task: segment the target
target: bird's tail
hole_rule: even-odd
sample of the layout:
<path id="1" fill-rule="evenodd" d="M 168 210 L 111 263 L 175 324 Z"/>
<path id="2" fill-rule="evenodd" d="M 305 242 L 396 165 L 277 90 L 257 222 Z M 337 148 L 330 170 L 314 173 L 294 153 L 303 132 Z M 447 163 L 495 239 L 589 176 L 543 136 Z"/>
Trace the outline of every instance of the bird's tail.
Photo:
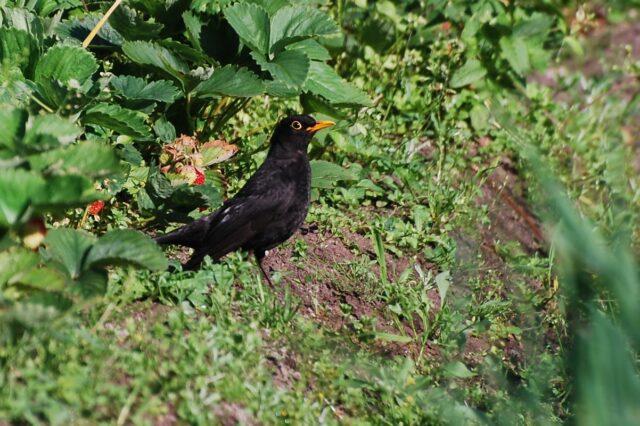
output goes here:
<path id="1" fill-rule="evenodd" d="M 183 226 L 167 234 L 155 237 L 154 239 L 158 244 L 165 245 L 171 244 L 176 245 L 181 245 L 193 248 L 199 247 L 202 243 L 202 239 L 206 236 L 208 228 L 209 216 L 205 216 L 189 224 Z"/>
<path id="2" fill-rule="evenodd" d="M 158 236 L 157 236 L 153 238 L 156 243 L 160 245 L 176 244 L 178 241 L 177 242 L 177 237 L 179 233 L 180 232 L 176 231 L 164 235 Z"/>

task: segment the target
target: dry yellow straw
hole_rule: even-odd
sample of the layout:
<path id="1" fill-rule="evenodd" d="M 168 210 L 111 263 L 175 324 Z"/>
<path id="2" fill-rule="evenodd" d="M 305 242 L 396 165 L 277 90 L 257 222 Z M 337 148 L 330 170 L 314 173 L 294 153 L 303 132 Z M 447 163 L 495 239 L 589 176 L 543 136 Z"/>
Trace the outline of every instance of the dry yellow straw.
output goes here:
<path id="1" fill-rule="evenodd" d="M 104 25 L 107 21 L 111 14 L 112 14 L 122 1 L 123 0 L 116 0 L 113 4 L 85 39 L 82 44 L 85 49 L 91 42 L 96 35 Z"/>

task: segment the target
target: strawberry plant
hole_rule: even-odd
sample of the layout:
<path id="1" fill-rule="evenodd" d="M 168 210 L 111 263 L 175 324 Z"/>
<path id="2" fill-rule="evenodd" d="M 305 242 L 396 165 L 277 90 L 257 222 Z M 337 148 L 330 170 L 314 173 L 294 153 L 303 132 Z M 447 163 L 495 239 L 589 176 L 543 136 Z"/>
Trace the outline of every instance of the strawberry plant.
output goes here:
<path id="1" fill-rule="evenodd" d="M 47 229 L 47 223 L 64 219 L 70 209 L 90 205 L 88 212 L 98 215 L 108 194 L 95 188 L 98 183 L 120 172 L 120 164 L 112 147 L 96 141 L 79 140 L 82 130 L 68 118 L 49 113 L 30 116 L 26 110 L 3 104 L 0 110 L 0 157 L 4 166 L 0 171 L 0 232 L 2 248 L 0 252 L 0 323 L 5 337 L 14 336 L 26 327 L 54 318 L 77 303 L 99 296 L 106 290 L 108 275 L 105 267 L 126 264 L 157 270 L 166 269 L 166 260 L 163 254 L 147 236 L 132 230 L 113 230 L 99 238 L 80 230 L 65 228 Z"/>

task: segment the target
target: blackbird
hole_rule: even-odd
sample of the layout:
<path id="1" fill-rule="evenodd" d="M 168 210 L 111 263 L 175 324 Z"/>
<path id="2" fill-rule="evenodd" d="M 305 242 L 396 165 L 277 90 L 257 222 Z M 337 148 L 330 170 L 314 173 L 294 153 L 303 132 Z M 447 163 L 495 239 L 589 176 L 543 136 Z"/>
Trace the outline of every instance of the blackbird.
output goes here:
<path id="1" fill-rule="evenodd" d="M 307 151 L 308 146 L 314 134 L 321 129 L 334 125 L 332 121 L 316 121 L 311 115 L 294 115 L 281 120 L 277 125 L 271 138 L 269 150 L 265 161 L 237 194 L 226 202 L 216 211 L 168 234 L 154 238 L 158 244 L 172 244 L 186 246 L 194 249 L 192 256 L 183 266 L 187 270 L 197 269 L 207 255 L 214 261 L 237 249 L 252 251 L 262 272 L 267 280 L 271 284 L 269 277 L 261 264 L 266 251 L 286 241 L 303 223 L 307 214 L 310 198 L 311 171 Z"/>

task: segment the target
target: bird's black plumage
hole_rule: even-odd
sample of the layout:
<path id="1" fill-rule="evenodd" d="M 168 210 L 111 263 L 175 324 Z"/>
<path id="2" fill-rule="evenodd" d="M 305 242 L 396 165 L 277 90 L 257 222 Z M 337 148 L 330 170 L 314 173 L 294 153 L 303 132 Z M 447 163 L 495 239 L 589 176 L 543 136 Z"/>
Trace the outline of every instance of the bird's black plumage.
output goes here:
<path id="1" fill-rule="evenodd" d="M 239 192 L 215 212 L 156 239 L 159 244 L 175 244 L 193 248 L 194 252 L 189 261 L 184 265 L 186 269 L 196 269 L 207 255 L 215 261 L 232 251 L 242 249 L 253 251 L 260 265 L 266 251 L 282 243 L 292 236 L 304 221 L 307 213 L 310 198 L 311 171 L 306 149 L 316 131 L 334 123 L 328 122 L 318 122 L 310 115 L 297 115 L 286 118 L 279 122 L 272 136 L 270 148 L 265 161 Z"/>

